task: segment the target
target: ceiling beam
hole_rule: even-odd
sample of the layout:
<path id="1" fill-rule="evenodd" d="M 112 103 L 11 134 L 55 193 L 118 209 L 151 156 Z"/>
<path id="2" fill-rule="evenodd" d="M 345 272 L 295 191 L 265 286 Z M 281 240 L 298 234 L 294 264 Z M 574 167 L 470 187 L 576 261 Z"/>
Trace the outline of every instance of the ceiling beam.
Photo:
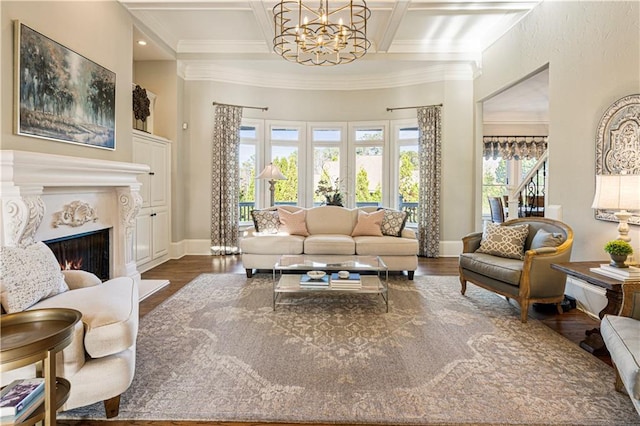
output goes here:
<path id="1" fill-rule="evenodd" d="M 377 44 L 378 52 L 387 52 L 395 37 L 397 31 L 405 16 L 411 2 L 411 0 L 398 0 L 395 4 L 393 8 L 382 37 Z"/>
<path id="2" fill-rule="evenodd" d="M 274 28 L 272 24 L 273 22 L 271 13 L 267 9 L 266 4 L 261 0 L 250 0 L 249 3 L 260 28 L 267 46 L 270 50 L 273 46 Z"/>

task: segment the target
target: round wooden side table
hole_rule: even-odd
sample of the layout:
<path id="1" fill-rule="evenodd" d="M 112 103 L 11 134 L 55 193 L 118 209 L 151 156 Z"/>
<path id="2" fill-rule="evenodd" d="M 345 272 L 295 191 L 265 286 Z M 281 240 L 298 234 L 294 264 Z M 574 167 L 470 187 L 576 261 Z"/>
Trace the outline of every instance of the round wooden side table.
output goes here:
<path id="1" fill-rule="evenodd" d="M 56 424 L 56 411 L 67 401 L 70 390 L 70 383 L 65 379 L 56 377 L 56 354 L 70 344 L 73 337 L 73 330 L 76 323 L 81 319 L 82 315 L 78 310 L 52 308 L 26 311 L 0 316 L 0 371 L 7 371 L 36 363 L 37 376 L 45 379 L 45 394 L 44 403 L 37 409 L 24 421 L 20 425 L 31 425 L 43 420 L 45 426 L 52 426 Z"/>

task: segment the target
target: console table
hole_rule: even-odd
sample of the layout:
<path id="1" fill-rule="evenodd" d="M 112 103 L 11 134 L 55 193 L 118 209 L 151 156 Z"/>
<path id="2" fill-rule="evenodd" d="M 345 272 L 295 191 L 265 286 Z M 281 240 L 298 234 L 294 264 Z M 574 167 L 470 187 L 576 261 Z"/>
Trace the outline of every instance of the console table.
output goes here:
<path id="1" fill-rule="evenodd" d="M 598 313 L 601 320 L 605 314 L 617 315 L 622 305 L 622 281 L 599 274 L 591 271 L 590 268 L 596 268 L 606 261 L 586 261 L 582 262 L 568 262 L 552 264 L 550 268 L 563 272 L 567 275 L 588 283 L 605 289 L 606 293 L 607 305 Z M 607 350 L 601 337 L 599 328 L 585 331 L 586 336 L 584 340 L 580 342 L 580 346 L 584 349 L 596 355 L 606 354 Z"/>

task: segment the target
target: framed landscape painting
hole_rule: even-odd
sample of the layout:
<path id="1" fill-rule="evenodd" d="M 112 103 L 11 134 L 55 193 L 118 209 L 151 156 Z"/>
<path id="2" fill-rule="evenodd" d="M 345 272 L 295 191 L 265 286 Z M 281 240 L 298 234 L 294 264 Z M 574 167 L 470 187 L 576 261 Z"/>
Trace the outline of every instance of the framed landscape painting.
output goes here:
<path id="1" fill-rule="evenodd" d="M 19 22 L 14 20 L 15 48 L 15 127 L 16 134 L 113 150 L 115 149 L 115 100 L 116 74 Z"/>

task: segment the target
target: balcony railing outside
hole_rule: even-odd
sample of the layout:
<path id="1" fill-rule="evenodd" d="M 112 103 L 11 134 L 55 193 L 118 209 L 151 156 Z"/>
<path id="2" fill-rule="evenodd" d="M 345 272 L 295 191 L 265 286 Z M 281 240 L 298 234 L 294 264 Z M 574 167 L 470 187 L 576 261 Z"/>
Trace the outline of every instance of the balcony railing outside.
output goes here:
<path id="1" fill-rule="evenodd" d="M 407 212 L 407 223 L 417 223 L 418 209 L 418 202 L 400 202 L 400 210 Z M 255 209 L 255 202 L 239 202 L 240 217 L 240 222 L 252 222 L 251 211 Z M 379 203 L 373 202 L 362 202 L 357 204 L 357 208 L 368 206 L 379 206 Z M 276 206 L 281 205 L 297 205 L 297 202 L 275 202 Z M 321 205 L 320 203 L 313 205 L 317 206 Z"/>

